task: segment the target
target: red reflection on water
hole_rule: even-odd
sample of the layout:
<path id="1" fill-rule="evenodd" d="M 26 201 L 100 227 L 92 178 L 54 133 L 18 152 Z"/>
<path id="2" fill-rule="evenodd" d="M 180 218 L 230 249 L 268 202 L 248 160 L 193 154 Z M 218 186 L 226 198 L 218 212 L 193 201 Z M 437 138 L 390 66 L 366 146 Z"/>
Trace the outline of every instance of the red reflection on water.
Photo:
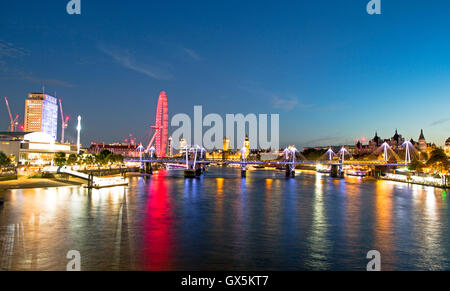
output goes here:
<path id="1" fill-rule="evenodd" d="M 144 243 L 143 263 L 145 269 L 154 271 L 161 270 L 171 270 L 172 266 L 173 250 L 173 237 L 171 231 L 173 224 L 172 208 L 170 202 L 167 186 L 167 181 L 165 178 L 167 174 L 165 171 L 159 171 L 152 176 L 148 190 L 148 197 L 146 209 L 146 215 L 147 215 L 143 229 L 144 235 L 143 239 Z"/>

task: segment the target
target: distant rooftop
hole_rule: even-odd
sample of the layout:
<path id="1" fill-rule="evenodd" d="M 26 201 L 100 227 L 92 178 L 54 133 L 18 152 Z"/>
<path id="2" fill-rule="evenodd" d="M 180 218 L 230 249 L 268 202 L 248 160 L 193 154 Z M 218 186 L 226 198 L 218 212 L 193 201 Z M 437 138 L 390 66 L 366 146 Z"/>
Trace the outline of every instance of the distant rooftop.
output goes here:
<path id="1" fill-rule="evenodd" d="M 0 132 L 0 140 L 5 141 L 20 141 L 24 140 L 25 135 L 30 134 L 26 132 Z"/>
<path id="2" fill-rule="evenodd" d="M 34 92 L 36 93 L 30 93 L 29 92 L 28 97 L 32 97 L 34 95 L 35 97 L 44 95 L 49 96 L 55 98 L 53 95 L 46 93 L 38 92 Z"/>
<path id="3" fill-rule="evenodd" d="M 28 132 L 0 132 L 0 137 L 22 137 L 30 133 Z"/>

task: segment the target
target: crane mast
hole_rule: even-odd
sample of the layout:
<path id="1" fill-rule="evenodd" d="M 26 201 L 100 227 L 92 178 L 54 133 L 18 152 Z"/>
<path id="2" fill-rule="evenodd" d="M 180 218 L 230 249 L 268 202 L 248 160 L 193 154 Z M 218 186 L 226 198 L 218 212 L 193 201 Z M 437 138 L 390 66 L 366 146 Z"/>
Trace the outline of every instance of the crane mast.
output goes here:
<path id="1" fill-rule="evenodd" d="M 19 125 L 19 116 L 18 113 L 15 117 L 14 122 L 13 120 L 14 124 L 14 132 L 17 132 L 19 128 L 18 129 Z"/>
<path id="2" fill-rule="evenodd" d="M 14 129 L 16 121 L 13 119 L 10 108 L 9 103 L 6 96 L 5 97 L 5 101 L 9 115 L 10 119 L 10 131 L 13 132 L 14 132 Z M 18 117 L 15 118 L 18 119 Z"/>
<path id="3" fill-rule="evenodd" d="M 59 99 L 59 104 L 62 124 L 61 128 L 61 143 L 64 143 L 65 139 L 65 130 L 68 126 L 68 117 L 65 117 L 63 111 L 62 105 L 62 101 L 63 100 Z"/>

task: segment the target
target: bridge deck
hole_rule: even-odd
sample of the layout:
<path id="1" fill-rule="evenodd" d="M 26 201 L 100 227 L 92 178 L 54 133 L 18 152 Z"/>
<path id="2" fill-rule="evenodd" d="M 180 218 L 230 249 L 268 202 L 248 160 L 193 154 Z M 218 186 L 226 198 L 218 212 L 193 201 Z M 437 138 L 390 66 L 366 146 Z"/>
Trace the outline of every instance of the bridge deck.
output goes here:
<path id="1" fill-rule="evenodd" d="M 245 161 L 223 160 L 202 160 L 194 162 L 197 164 L 224 164 L 257 165 L 278 165 L 282 166 L 287 165 L 330 165 L 339 166 L 343 165 L 360 166 L 405 166 L 408 164 L 402 163 L 391 163 L 371 161 L 351 161 L 342 163 L 338 162 L 306 161 L 298 161 L 294 162 L 284 161 L 250 161 L 252 160 Z M 174 164 L 186 164 L 186 160 L 170 160 L 161 159 L 157 160 L 142 160 L 143 163 L 151 163 Z M 128 159 L 124 161 L 133 162 L 142 162 L 138 159 Z M 193 161 L 189 161 L 189 164 L 193 164 Z"/>

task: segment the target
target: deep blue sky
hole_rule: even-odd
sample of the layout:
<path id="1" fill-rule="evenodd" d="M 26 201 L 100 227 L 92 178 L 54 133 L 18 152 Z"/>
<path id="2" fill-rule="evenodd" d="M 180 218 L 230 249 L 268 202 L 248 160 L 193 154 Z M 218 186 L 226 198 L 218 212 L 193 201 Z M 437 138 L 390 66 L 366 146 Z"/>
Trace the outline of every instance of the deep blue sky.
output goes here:
<path id="1" fill-rule="evenodd" d="M 93 141 L 120 141 L 131 132 L 144 140 L 148 138 L 149 126 L 154 123 L 155 108 L 159 91 L 164 90 L 168 93 L 170 113 L 193 113 L 193 105 L 203 105 L 205 113 L 279 113 L 281 121 L 281 143 L 301 146 L 349 143 L 360 137 L 372 138 L 376 129 L 383 138 L 392 136 L 396 128 L 407 137 L 417 139 L 422 127 L 428 140 L 441 144 L 450 136 L 450 1 L 382 0 L 382 15 L 369 16 L 366 11 L 367 0 L 325 1 L 210 1 L 120 1 L 82 0 L 82 16 L 67 15 L 65 8 L 68 1 L 24 1 L 2 0 L 0 4 L 0 95 L 9 97 L 13 111 L 23 115 L 25 98 L 30 91 L 40 91 L 44 82 L 48 93 L 56 92 L 63 101 L 66 112 L 74 117 L 80 113 L 84 119 L 83 144 Z M 0 107 L 1 131 L 7 128 L 9 120 L 3 102 Z M 67 135 L 75 137 L 75 122 L 69 125 Z"/>

